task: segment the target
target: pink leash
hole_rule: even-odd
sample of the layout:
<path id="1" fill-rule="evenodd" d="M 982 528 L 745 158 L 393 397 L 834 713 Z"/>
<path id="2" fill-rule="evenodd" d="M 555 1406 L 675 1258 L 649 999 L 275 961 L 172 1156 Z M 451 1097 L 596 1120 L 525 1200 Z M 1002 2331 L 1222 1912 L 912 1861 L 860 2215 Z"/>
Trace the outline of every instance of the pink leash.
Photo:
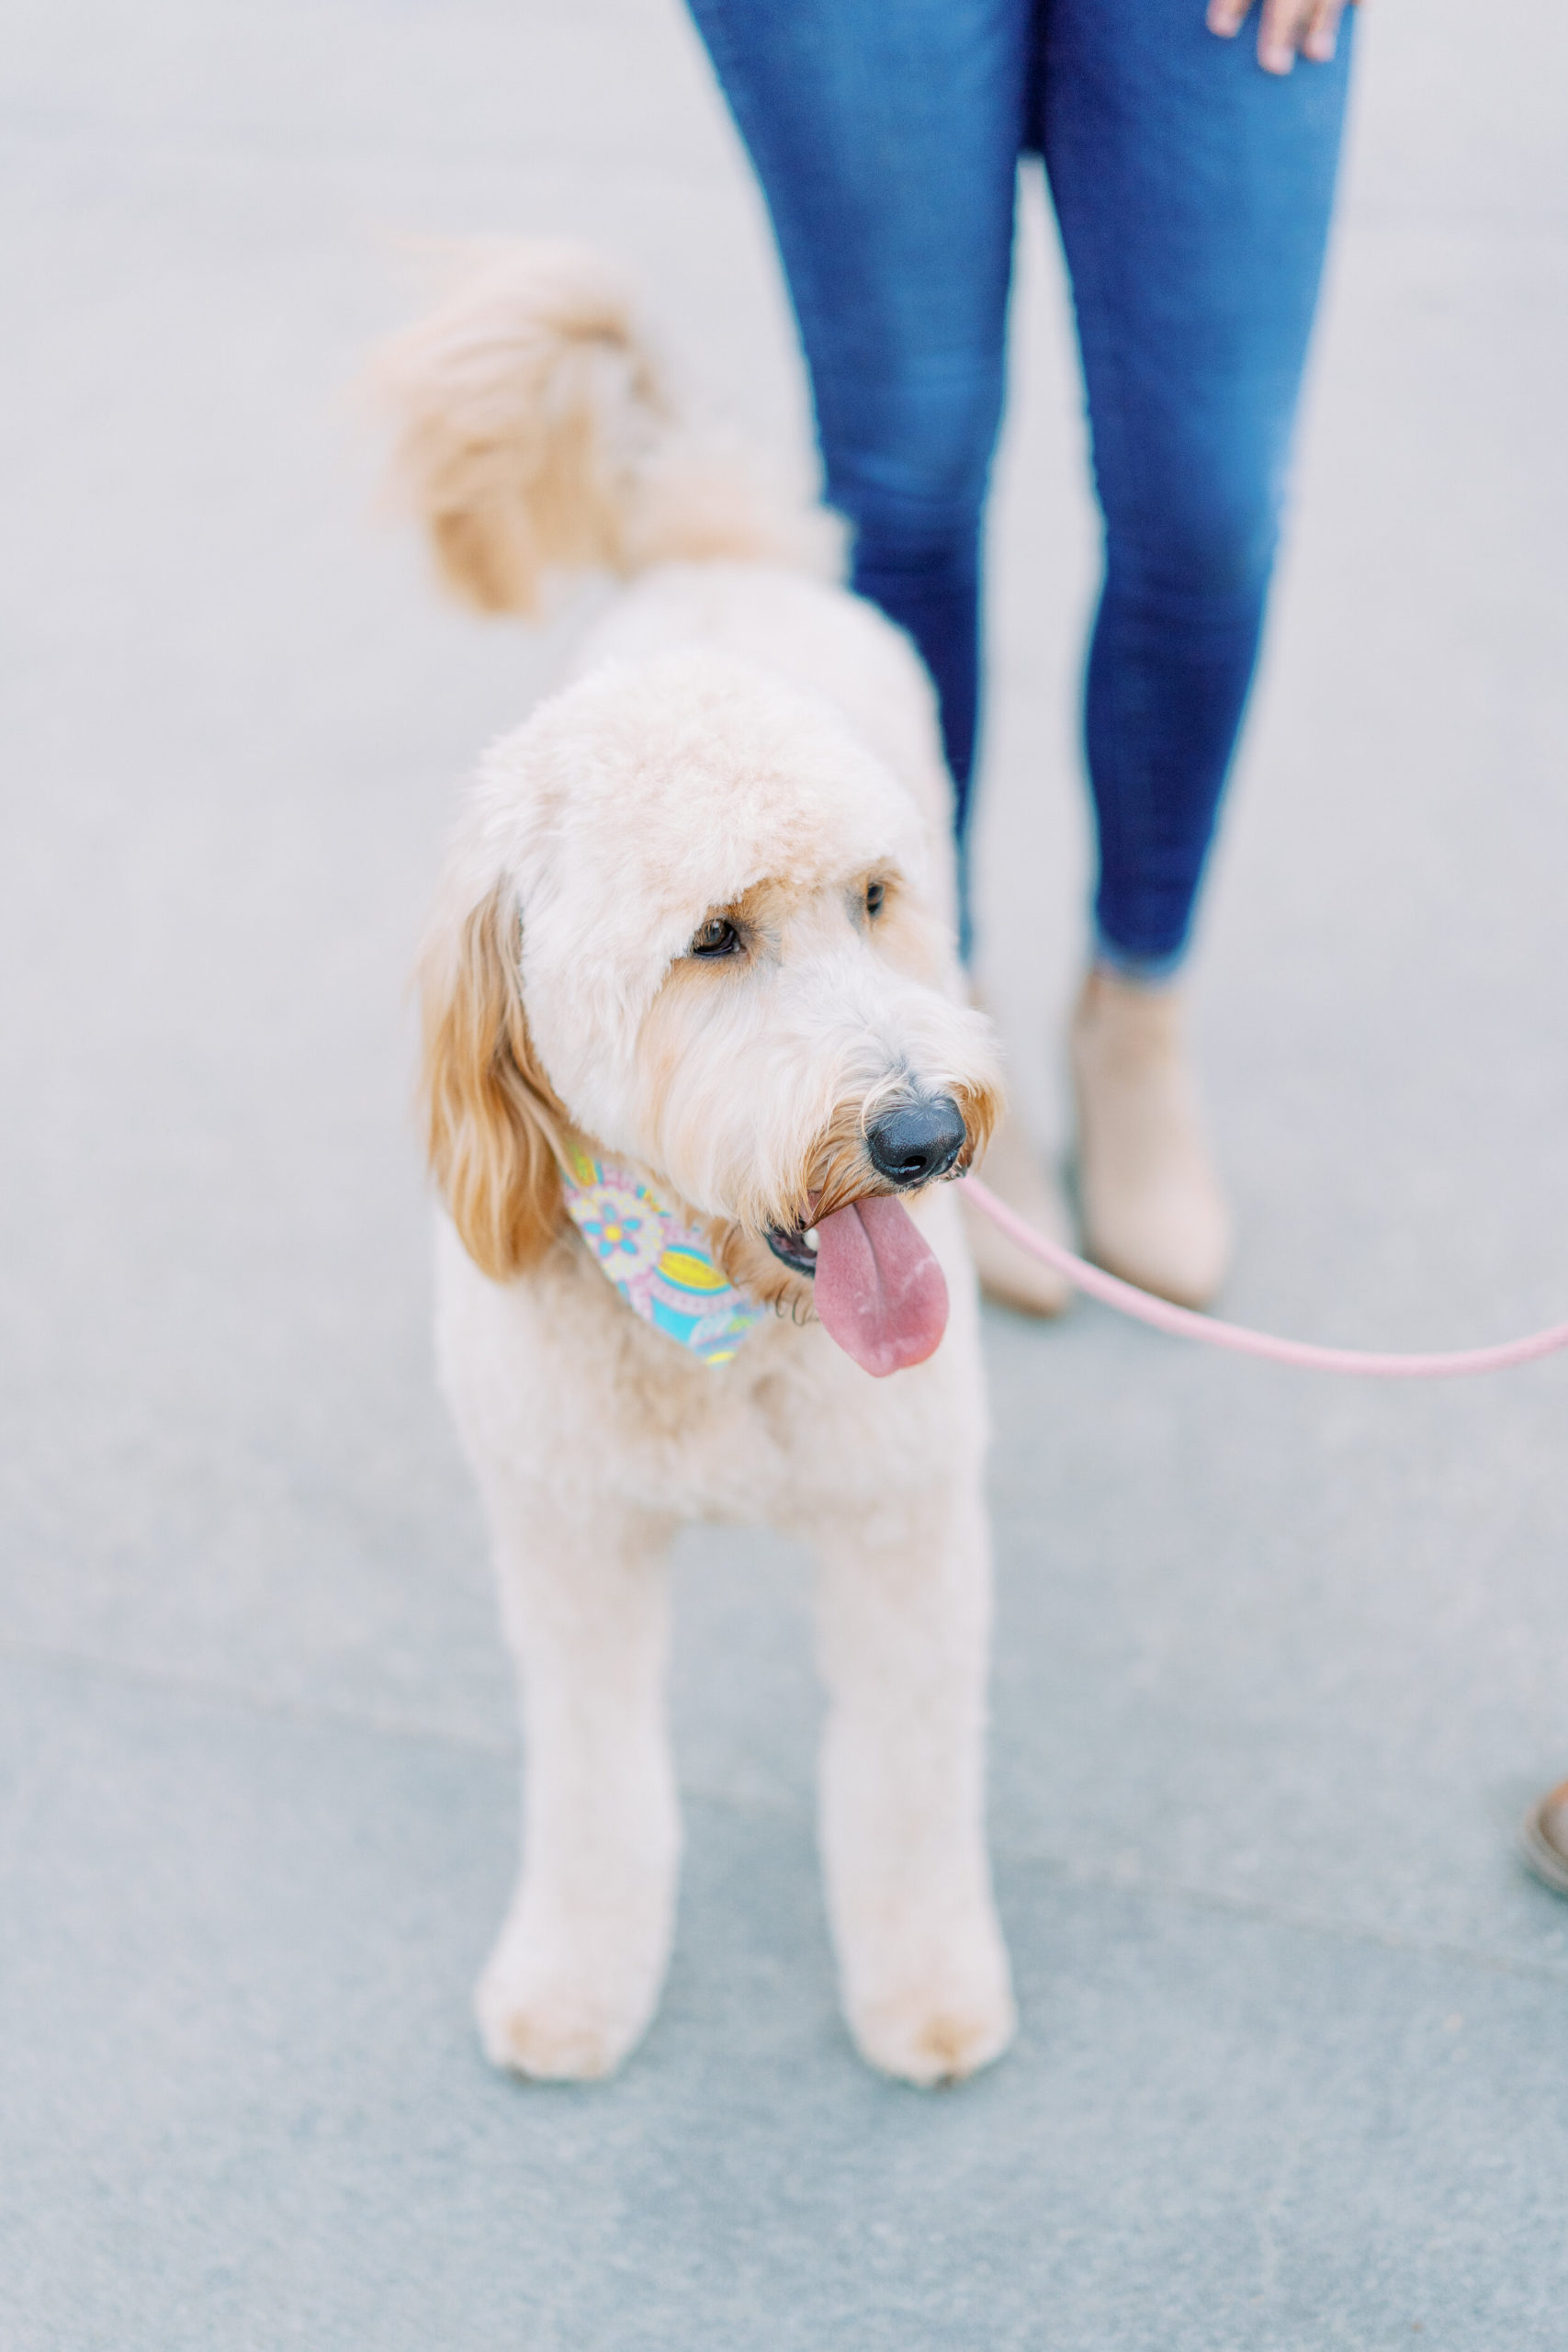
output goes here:
<path id="1" fill-rule="evenodd" d="M 1282 1339 L 1222 1321 L 1166 1302 L 1096 1267 L 1035 1231 L 972 1175 L 965 1181 L 965 1193 L 1019 1248 L 1065 1276 L 1076 1287 L 1118 1311 L 1162 1331 L 1281 1364 L 1333 1374 L 1390 1379 L 1438 1379 L 1498 1371 L 1520 1365 L 1568 1348 L 1568 1322 L 1502 1344 L 1440 1353 L 1392 1354 L 1329 1347 Z"/>

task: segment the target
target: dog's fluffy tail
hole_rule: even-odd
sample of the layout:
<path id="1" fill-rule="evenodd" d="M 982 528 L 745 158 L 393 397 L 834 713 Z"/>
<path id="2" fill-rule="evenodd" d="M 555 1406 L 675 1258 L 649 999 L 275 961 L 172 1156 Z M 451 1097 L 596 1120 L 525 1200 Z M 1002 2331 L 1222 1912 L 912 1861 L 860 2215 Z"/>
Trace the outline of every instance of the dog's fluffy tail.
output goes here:
<path id="1" fill-rule="evenodd" d="M 632 294 L 616 269 L 589 248 L 533 243 L 487 248 L 470 256 L 444 303 L 385 347 L 373 368 L 372 386 L 393 420 L 392 487 L 425 525 L 444 582 L 463 601 L 486 612 L 536 612 L 545 574 L 597 567 L 627 576 L 660 560 L 725 557 L 781 563 L 818 572 L 833 571 L 837 550 L 830 518 L 783 495 L 735 448 L 684 430 L 635 320 Z"/>

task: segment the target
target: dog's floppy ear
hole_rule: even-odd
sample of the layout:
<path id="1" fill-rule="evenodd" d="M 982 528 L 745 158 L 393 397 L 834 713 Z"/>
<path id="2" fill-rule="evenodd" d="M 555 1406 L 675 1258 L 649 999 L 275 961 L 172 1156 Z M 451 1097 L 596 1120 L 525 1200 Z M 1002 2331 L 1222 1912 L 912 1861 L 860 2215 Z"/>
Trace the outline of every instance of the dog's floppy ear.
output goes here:
<path id="1" fill-rule="evenodd" d="M 558 1157 L 566 1115 L 535 1057 L 522 1000 L 518 967 L 519 922 L 514 894 L 500 881 L 478 905 L 435 925 L 422 955 L 419 975 L 423 1036 L 422 1093 L 430 1165 L 464 1245 L 480 1269 L 497 1281 L 510 1279 L 534 1263 L 552 1242 L 563 1212 Z"/>

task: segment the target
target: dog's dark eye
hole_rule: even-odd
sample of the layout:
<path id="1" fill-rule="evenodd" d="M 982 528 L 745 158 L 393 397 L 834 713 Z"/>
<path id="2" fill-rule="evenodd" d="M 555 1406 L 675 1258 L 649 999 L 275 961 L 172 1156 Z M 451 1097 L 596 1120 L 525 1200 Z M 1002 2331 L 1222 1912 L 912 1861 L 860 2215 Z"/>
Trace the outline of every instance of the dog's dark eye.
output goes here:
<path id="1" fill-rule="evenodd" d="M 880 881 L 873 881 L 867 887 L 865 896 L 865 908 L 867 915 L 874 919 L 882 911 L 886 898 L 886 885 Z"/>
<path id="2" fill-rule="evenodd" d="M 733 923 L 727 918 L 717 916 L 710 918 L 697 929 L 691 943 L 691 954 L 700 957 L 713 957 L 732 955 L 739 952 L 742 944 L 739 933 Z"/>

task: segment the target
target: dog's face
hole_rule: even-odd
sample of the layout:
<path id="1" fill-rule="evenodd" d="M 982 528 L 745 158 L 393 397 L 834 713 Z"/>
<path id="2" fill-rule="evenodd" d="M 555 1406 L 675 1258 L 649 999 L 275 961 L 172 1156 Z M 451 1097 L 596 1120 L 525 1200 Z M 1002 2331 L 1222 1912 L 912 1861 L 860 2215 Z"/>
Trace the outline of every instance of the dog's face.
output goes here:
<path id="1" fill-rule="evenodd" d="M 559 1224 L 554 1151 L 568 1130 L 634 1161 L 708 1223 L 726 1270 L 753 1295 L 798 1307 L 809 1300 L 828 1222 L 850 1204 L 916 1190 L 965 1168 L 990 1131 L 998 1083 L 988 1025 L 962 1003 L 949 927 L 934 901 L 933 853 L 912 799 L 825 707 L 748 665 L 699 650 L 599 671 L 555 700 L 490 757 L 459 847 L 424 968 L 433 1157 L 467 1246 L 487 1272 L 504 1276 L 529 1261 Z"/>

